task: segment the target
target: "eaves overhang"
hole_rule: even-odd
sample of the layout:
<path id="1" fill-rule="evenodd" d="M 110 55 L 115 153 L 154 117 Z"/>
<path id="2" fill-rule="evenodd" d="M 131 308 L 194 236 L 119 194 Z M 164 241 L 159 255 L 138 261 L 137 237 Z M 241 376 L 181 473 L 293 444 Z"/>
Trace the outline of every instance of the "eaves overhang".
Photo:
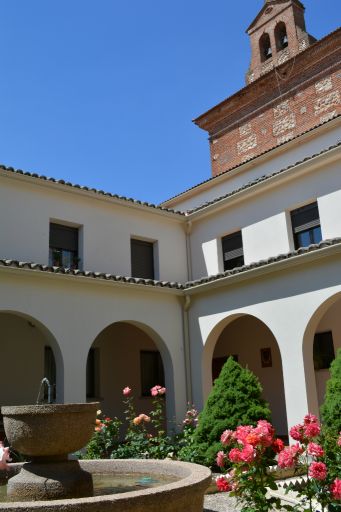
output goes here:
<path id="1" fill-rule="evenodd" d="M 93 200 L 105 201 L 122 207 L 126 207 L 136 209 L 140 211 L 150 212 L 177 220 L 183 221 L 184 213 L 179 211 L 151 203 L 110 193 L 105 191 L 76 184 L 62 180 L 59 180 L 34 173 L 27 172 L 2 165 L 0 165 L 0 177 L 16 180 L 45 188 L 83 196 Z"/>
<path id="2" fill-rule="evenodd" d="M 188 210 L 186 214 L 188 221 L 198 220 L 208 215 L 212 215 L 218 211 L 237 202 L 248 198 L 255 194 L 264 192 L 266 190 L 280 185 L 289 180 L 295 179 L 305 173 L 311 172 L 323 165 L 340 160 L 341 148 L 341 141 L 336 144 L 326 149 L 321 152 L 308 157 L 285 168 L 268 175 L 264 175 L 227 194 L 212 200 L 192 210 Z"/>
<path id="3" fill-rule="evenodd" d="M 126 277 L 96 272 L 74 270 L 14 260 L 0 259 L 0 274 L 5 273 L 15 275 L 21 278 L 25 275 L 32 277 L 44 277 L 73 283 L 77 282 L 110 286 L 128 290 L 165 293 L 183 297 L 189 295 L 204 293 L 215 289 L 232 285 L 251 279 L 256 279 L 269 274 L 278 272 L 325 258 L 341 254 L 341 238 L 334 238 L 287 253 L 275 256 L 218 274 L 205 277 L 197 280 L 184 283 L 165 281 L 156 281 L 139 278 Z"/>
<path id="4" fill-rule="evenodd" d="M 326 131 L 334 128 L 340 125 L 341 114 L 339 114 L 331 119 L 318 124 L 305 132 L 266 151 L 244 162 L 226 170 L 201 182 L 170 198 L 162 202 L 161 205 L 172 207 L 172 203 L 186 200 L 212 187 L 229 180 L 229 179 L 238 174 L 244 173 L 253 168 L 297 146 L 314 137 L 322 134 Z"/>
<path id="5" fill-rule="evenodd" d="M 290 253 L 282 254 L 266 260 L 262 260 L 240 268 L 233 269 L 217 275 L 186 283 L 184 295 L 195 295 L 230 286 L 253 279 L 257 279 L 270 274 L 288 270 L 301 265 L 306 265 L 325 258 L 337 255 L 341 255 L 341 237 L 323 241 L 318 244 L 296 250 Z"/>
<path id="6" fill-rule="evenodd" d="M 160 281 L 149 279 L 137 278 L 126 276 L 118 276 L 112 274 L 88 271 L 75 270 L 59 267 L 53 267 L 36 263 L 5 259 L 0 259 L 0 273 L 5 272 L 22 277 L 25 275 L 33 277 L 42 277 L 75 284 L 80 283 L 95 285 L 108 286 L 129 289 L 139 291 L 169 293 L 177 295 L 182 295 L 183 286 L 180 282 Z"/>

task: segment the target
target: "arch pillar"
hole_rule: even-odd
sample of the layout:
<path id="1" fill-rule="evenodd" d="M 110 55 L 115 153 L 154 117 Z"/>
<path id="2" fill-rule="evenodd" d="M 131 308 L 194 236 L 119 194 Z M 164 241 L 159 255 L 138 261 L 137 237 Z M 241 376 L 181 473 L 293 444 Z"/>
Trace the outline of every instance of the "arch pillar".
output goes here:
<path id="1" fill-rule="evenodd" d="M 57 402 L 62 403 L 82 403 L 86 402 L 86 369 L 88 346 L 91 342 L 85 334 L 80 322 L 73 322 L 73 326 L 69 321 L 67 329 L 61 325 L 57 330 L 58 341 L 60 346 L 63 358 L 63 366 L 59 376 L 57 388 Z M 56 358 L 57 371 L 58 373 L 58 362 Z"/>
<path id="2" fill-rule="evenodd" d="M 302 421 L 303 416 L 309 412 L 318 416 L 319 415 L 312 355 L 306 354 L 302 349 L 303 342 L 307 319 L 303 313 L 298 307 L 297 311 L 282 311 L 281 318 L 277 317 L 277 321 L 273 322 L 273 330 L 279 345 L 281 353 L 287 417 L 289 429 Z"/>

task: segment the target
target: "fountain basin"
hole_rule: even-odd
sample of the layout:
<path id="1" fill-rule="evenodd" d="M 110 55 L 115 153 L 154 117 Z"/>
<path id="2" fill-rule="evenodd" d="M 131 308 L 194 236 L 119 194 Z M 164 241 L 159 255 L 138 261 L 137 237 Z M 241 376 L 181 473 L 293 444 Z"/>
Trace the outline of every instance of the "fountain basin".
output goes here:
<path id="1" fill-rule="evenodd" d="M 135 473 L 158 477 L 162 475 L 175 476 L 177 481 L 156 487 L 119 494 L 73 499 L 67 499 L 51 501 L 11 502 L 0 504 L 0 511 L 15 512 L 58 512 L 148 512 L 203 512 L 203 506 L 204 494 L 211 481 L 211 473 L 208 468 L 194 464 L 184 462 L 135 459 L 127 460 L 99 460 L 79 461 L 81 469 L 92 474 L 109 474 Z M 11 464 L 9 477 L 19 472 L 22 466 L 21 464 Z M 1 470 L 0 477 L 5 477 L 6 472 Z"/>
<path id="2" fill-rule="evenodd" d="M 67 458 L 67 454 L 72 453 L 84 447 L 92 436 L 94 430 L 96 415 L 99 403 L 89 403 L 85 404 L 55 404 L 12 406 L 2 406 L 1 411 L 3 418 L 5 431 L 10 446 L 20 453 L 29 457 L 48 458 L 58 459 Z"/>

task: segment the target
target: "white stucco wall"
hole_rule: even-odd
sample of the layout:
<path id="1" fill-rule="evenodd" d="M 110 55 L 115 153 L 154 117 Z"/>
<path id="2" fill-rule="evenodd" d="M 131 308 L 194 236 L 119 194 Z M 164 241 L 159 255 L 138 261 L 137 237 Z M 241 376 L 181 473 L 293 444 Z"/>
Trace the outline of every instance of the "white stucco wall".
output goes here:
<path id="1" fill-rule="evenodd" d="M 12 311 L 27 315 L 33 323 L 44 326 L 61 354 L 61 358 L 57 363 L 57 392 L 59 401 L 72 402 L 85 402 L 85 391 L 86 363 L 89 348 L 103 329 L 116 322 L 125 321 L 139 326 L 154 342 L 161 354 L 164 363 L 167 392 L 167 411 L 169 419 L 175 418 L 178 422 L 182 421 L 186 408 L 186 385 L 184 363 L 184 350 L 182 316 L 182 299 L 175 294 L 159 291 L 153 288 L 146 290 L 145 287 L 119 286 L 90 279 L 45 274 L 34 272 L 7 272 L 3 270 L 0 274 L 0 312 Z M 126 364 L 120 371 L 125 373 L 125 386 L 137 379 L 130 365 Z M 21 401 L 21 387 L 25 385 L 25 371 L 19 381 L 9 381 Z M 130 347 L 126 343 L 117 353 L 126 352 L 125 360 L 128 364 Z M 5 391 L 9 383 L 0 372 L 0 389 Z M 24 346 L 25 364 L 30 365 L 35 356 L 27 354 Z M 25 339 L 16 345 L 16 353 L 19 358 Z M 41 377 L 40 370 L 35 376 L 37 390 Z M 121 388 L 112 390 L 114 403 L 116 394 L 121 392 Z M 113 370 L 118 362 L 113 361 Z"/>
<path id="2" fill-rule="evenodd" d="M 131 276 L 130 245 L 130 237 L 136 237 L 157 242 L 158 264 L 156 279 L 178 281 L 187 280 L 185 232 L 182 219 L 177 217 L 167 217 L 152 209 L 137 209 L 103 200 L 96 196 L 78 194 L 64 186 L 43 186 L 44 182 L 30 178 L 24 180 L 13 177 L 9 172 L 7 178 L 0 174 L 0 216 L 6 221 L 1 223 L 0 232 L 0 257 L 47 264 L 49 248 L 49 224 L 51 220 L 61 223 L 70 223 L 80 228 L 81 242 L 80 253 L 81 265 L 84 269 L 127 276 Z"/>
<path id="3" fill-rule="evenodd" d="M 262 176 L 267 175 L 303 160 L 305 158 L 313 155 L 339 142 L 341 134 L 341 130 L 338 119 L 331 123 L 311 132 L 305 136 L 286 144 L 278 149 L 242 166 L 235 170 L 225 174 L 223 178 L 219 177 L 209 182 L 209 186 L 204 184 L 196 189 L 191 190 L 188 197 L 178 197 L 166 202 L 172 208 L 183 210 L 191 209 L 237 189 L 255 179 Z"/>
<path id="4" fill-rule="evenodd" d="M 341 234 L 341 188 L 335 191 L 318 197 L 318 205 L 320 216 L 321 224 L 321 228 L 325 238 L 330 238 L 339 237 Z M 340 177 L 341 175 L 341 169 L 339 168 Z"/>
<path id="5" fill-rule="evenodd" d="M 244 261 L 246 265 L 256 261 L 269 258 L 269 256 L 274 256 L 282 253 L 286 253 L 290 251 L 290 240 L 288 234 L 288 220 L 286 212 L 283 212 L 272 216 L 257 223 L 245 227 L 242 231 L 242 235 L 244 251 Z"/>
<path id="6" fill-rule="evenodd" d="M 223 271 L 221 238 L 227 234 L 242 230 L 243 245 L 245 262 L 247 264 L 294 250 L 290 213 L 293 209 L 318 200 L 323 239 L 341 236 L 341 225 L 339 213 L 341 188 L 341 176 L 339 164 L 334 162 L 321 164 L 303 173 L 292 174 L 290 180 L 280 180 L 271 187 L 260 188 L 257 193 L 246 194 L 241 200 L 227 201 L 222 209 L 213 209 L 209 215 L 204 216 L 198 215 L 192 219 L 192 230 L 190 235 L 193 279 L 198 279 L 203 276 Z"/>
<path id="7" fill-rule="evenodd" d="M 236 278 L 228 278 L 225 285 L 205 293 L 192 295 L 192 304 L 190 310 L 191 354 L 194 403 L 201 407 L 211 388 L 212 380 L 211 367 L 212 359 L 218 338 L 226 325 L 242 315 L 251 315 L 262 321 L 272 332 L 277 342 L 281 354 L 288 425 L 291 426 L 301 421 L 304 414 L 309 411 L 319 414 L 318 394 L 313 363 L 313 341 L 315 332 L 324 313 L 320 308 L 332 298 L 341 293 L 341 261 L 339 255 L 296 266 L 289 266 L 285 269 L 252 279 L 251 273 L 246 281 Z M 341 341 L 337 336 L 334 340 L 336 348 L 341 346 Z M 239 352 L 241 349 L 241 339 L 238 338 Z M 335 307 L 340 317 L 339 303 Z M 254 343 L 255 337 L 250 342 Z"/>

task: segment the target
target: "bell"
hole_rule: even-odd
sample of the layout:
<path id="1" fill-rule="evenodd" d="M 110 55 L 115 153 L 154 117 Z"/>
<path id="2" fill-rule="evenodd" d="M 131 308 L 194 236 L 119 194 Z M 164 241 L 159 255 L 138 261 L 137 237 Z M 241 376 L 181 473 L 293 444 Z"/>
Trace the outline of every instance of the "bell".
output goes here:
<path id="1" fill-rule="evenodd" d="M 269 46 L 267 50 L 266 51 L 266 57 L 268 58 L 272 57 L 272 50 L 270 46 Z"/>
<path id="2" fill-rule="evenodd" d="M 282 42 L 282 46 L 284 47 L 288 45 L 288 39 L 286 33 L 283 37 Z"/>

